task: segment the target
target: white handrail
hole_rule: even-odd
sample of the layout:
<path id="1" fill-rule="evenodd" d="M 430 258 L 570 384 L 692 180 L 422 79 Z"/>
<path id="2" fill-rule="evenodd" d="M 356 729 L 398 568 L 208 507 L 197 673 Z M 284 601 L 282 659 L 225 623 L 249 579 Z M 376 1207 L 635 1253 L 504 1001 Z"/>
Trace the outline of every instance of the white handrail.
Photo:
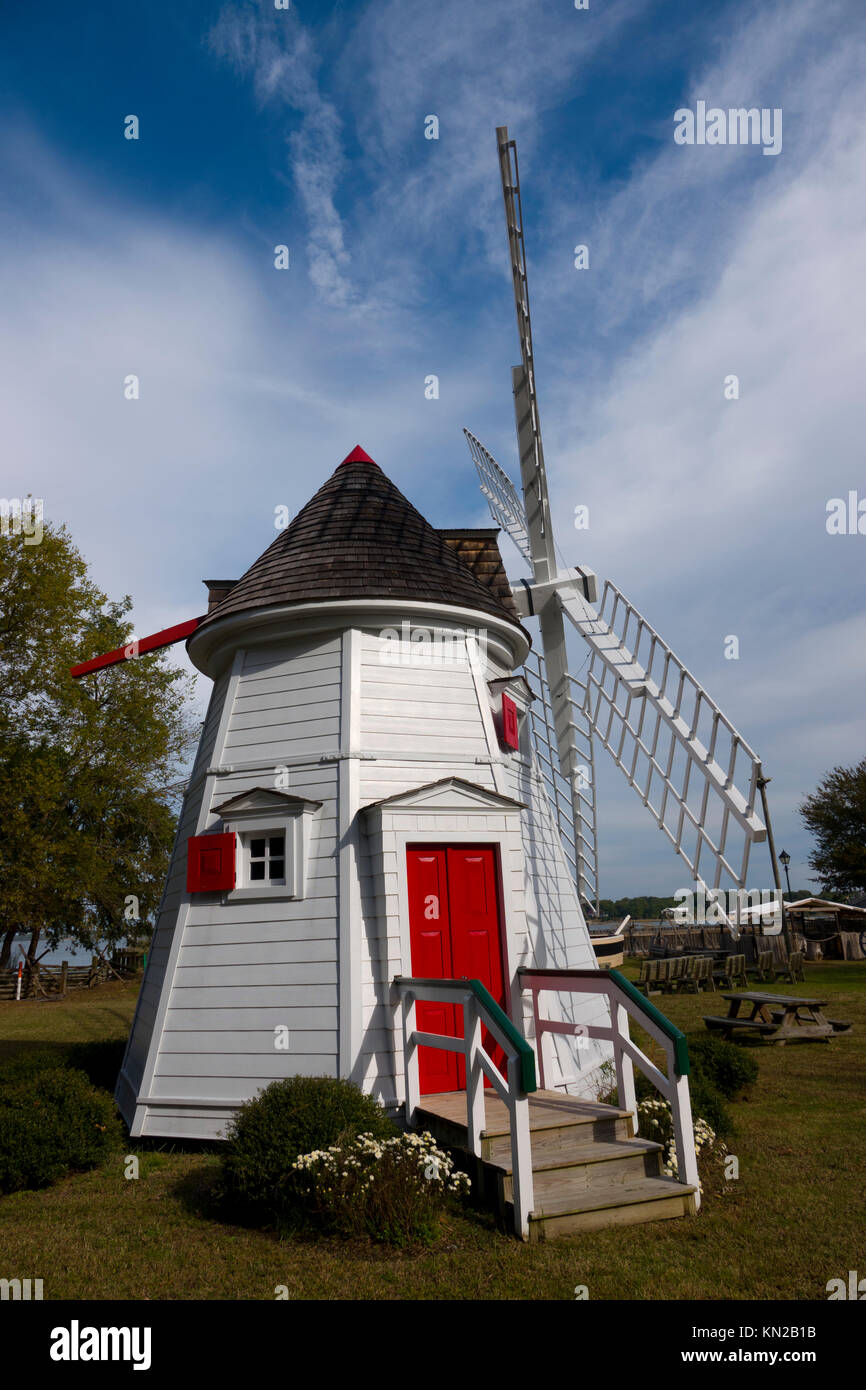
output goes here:
<path id="1" fill-rule="evenodd" d="M 484 1077 L 488 1077 L 509 1111 L 513 1186 L 514 1227 L 521 1239 L 528 1239 L 529 1220 L 534 1200 L 528 1098 L 524 1090 L 520 1052 L 499 1022 L 464 981 L 432 981 L 398 977 L 394 981 L 401 1005 L 407 1125 L 414 1125 L 416 1114 L 421 1105 L 418 1059 L 418 1046 L 427 1046 L 460 1054 L 465 1058 L 468 1142 L 472 1153 L 478 1158 L 482 1158 L 482 1136 L 485 1128 Z M 463 1007 L 464 1036 L 460 1038 L 418 1031 L 416 1024 L 416 1001 L 427 1002 L 445 1002 Z M 506 1054 L 507 1076 L 503 1075 L 482 1043 L 482 1024 Z"/>
<path id="2" fill-rule="evenodd" d="M 687 1071 L 677 1057 L 678 1039 L 685 1046 L 682 1036 L 654 1007 L 638 997 L 634 998 L 618 983 L 614 972 L 602 970 L 533 970 L 524 968 L 519 971 L 522 990 L 531 992 L 540 1088 L 545 1089 L 543 1038 L 545 1033 L 577 1036 L 579 1048 L 582 1037 L 605 1040 L 613 1043 L 619 1105 L 632 1114 L 635 1135 L 640 1130 L 634 1080 L 634 1064 L 638 1066 L 671 1106 L 676 1149 L 679 1180 L 695 1187 L 695 1210 L 700 1207 L 700 1188 Z M 610 1015 L 610 1026 L 577 1024 L 541 1018 L 539 1007 L 539 994 L 562 991 L 606 996 Z M 629 1036 L 629 1015 L 666 1051 L 667 1075 L 663 1074 Z M 660 1026 L 655 1017 L 660 1018 L 667 1028 Z"/>

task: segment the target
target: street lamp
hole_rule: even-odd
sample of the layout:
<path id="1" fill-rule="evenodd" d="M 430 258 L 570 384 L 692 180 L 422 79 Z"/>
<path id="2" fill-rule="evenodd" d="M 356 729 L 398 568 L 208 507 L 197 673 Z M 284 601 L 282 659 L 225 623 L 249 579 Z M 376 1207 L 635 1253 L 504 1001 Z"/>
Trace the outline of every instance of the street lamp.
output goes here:
<path id="1" fill-rule="evenodd" d="M 779 854 L 779 859 L 784 869 L 787 883 L 787 889 L 790 896 L 791 892 L 789 873 L 788 869 L 791 861 L 791 856 L 784 850 Z"/>

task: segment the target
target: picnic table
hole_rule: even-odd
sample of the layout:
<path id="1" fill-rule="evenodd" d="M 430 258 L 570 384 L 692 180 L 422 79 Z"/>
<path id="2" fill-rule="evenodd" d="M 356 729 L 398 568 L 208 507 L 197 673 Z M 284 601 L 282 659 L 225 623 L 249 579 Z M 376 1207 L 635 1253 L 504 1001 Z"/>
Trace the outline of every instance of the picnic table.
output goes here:
<path id="1" fill-rule="evenodd" d="M 851 1031 L 851 1022 L 827 1019 L 823 1011 L 829 1001 L 753 991 L 738 993 L 726 993 L 721 996 L 730 1001 L 728 1017 L 704 1016 L 704 1023 L 709 1030 L 721 1032 L 728 1040 L 738 1033 L 751 1032 L 763 1037 L 769 1042 L 784 1044 L 789 1041 L 827 1040 L 836 1034 Z"/>

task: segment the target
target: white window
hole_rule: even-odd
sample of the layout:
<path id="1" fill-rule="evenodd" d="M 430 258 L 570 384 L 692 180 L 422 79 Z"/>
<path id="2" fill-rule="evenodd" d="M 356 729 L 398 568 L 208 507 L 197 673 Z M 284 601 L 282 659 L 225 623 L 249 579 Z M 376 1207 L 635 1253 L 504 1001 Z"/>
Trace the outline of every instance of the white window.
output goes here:
<path id="1" fill-rule="evenodd" d="M 257 787 L 235 796 L 213 809 L 221 815 L 225 829 L 237 834 L 236 887 L 227 893 L 227 899 L 296 899 L 304 897 L 306 860 L 312 818 L 322 803 Z"/>
<path id="2" fill-rule="evenodd" d="M 258 883 L 284 886 L 286 882 L 286 841 L 285 832 L 264 835 L 252 834 L 243 837 L 245 844 L 247 872 L 244 876 L 251 887 Z"/>
<path id="3" fill-rule="evenodd" d="M 258 898 L 278 897 L 285 898 L 299 898 L 304 896 L 306 844 L 306 818 L 301 814 L 290 814 L 280 823 L 274 818 L 259 818 L 245 823 L 239 820 L 230 825 L 237 833 L 236 888 L 229 893 L 229 897 Z"/>

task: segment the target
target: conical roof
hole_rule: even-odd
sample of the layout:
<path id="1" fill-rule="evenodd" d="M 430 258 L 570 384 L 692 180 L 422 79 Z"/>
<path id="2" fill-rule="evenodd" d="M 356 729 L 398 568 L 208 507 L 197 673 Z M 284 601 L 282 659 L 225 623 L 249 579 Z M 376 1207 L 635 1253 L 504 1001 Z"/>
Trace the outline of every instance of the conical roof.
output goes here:
<path id="1" fill-rule="evenodd" d="M 385 599 L 427 601 L 473 609 L 503 618 L 520 627 L 513 604 L 483 582 L 455 552 L 453 543 L 429 524 L 361 448 L 357 447 L 244 575 L 210 611 L 203 627 L 223 616 L 260 607 L 341 599 Z"/>

